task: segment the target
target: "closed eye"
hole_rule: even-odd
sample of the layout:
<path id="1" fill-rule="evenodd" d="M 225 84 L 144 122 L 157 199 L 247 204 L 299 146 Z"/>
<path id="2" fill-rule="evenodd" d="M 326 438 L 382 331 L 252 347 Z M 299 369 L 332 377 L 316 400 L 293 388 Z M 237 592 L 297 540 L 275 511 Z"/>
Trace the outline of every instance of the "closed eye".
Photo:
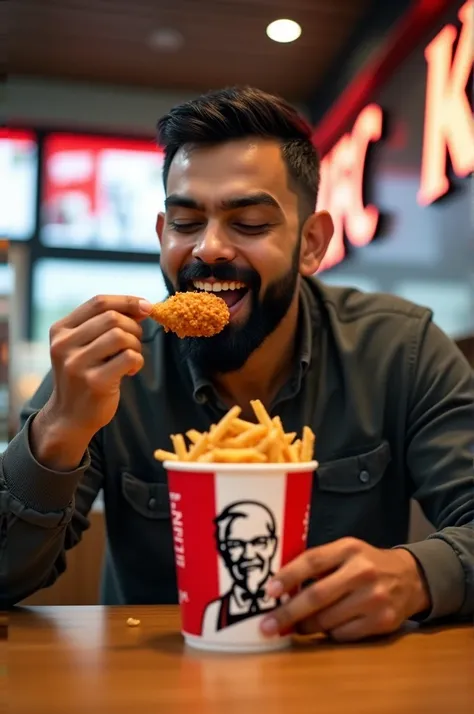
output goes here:
<path id="1" fill-rule="evenodd" d="M 270 228 L 270 224 L 266 223 L 267 224 L 252 224 L 238 223 L 234 223 L 233 226 L 236 230 L 245 233 L 254 235 L 261 234 L 267 232 Z"/>
<path id="2" fill-rule="evenodd" d="M 169 222 L 169 226 L 171 229 L 180 233 L 192 233 L 197 230 L 201 228 L 203 224 L 199 222 L 177 222 L 171 221 L 173 222 Z"/>
<path id="3" fill-rule="evenodd" d="M 272 225 L 268 223 L 262 224 L 247 224 L 239 222 L 232 224 L 232 228 L 238 232 L 247 235 L 262 235 L 269 231 Z M 191 234 L 201 229 L 204 224 L 203 222 L 193 221 L 184 222 L 170 221 L 169 224 L 170 229 L 179 233 L 186 234 Z"/>

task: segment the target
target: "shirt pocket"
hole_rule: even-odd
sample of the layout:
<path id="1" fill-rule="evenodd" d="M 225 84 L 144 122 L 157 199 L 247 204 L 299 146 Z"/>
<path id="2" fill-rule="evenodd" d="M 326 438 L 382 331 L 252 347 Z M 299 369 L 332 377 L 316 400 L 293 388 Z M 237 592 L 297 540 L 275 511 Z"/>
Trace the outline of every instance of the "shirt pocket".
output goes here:
<path id="1" fill-rule="evenodd" d="M 359 538 L 384 548 L 383 543 L 386 538 L 387 525 L 384 517 L 387 505 L 384 501 L 385 487 L 385 475 L 392 458 L 388 441 L 383 441 L 377 447 L 353 456 L 339 459 L 321 464 L 315 476 L 315 488 L 313 488 L 311 517 L 308 541 L 309 546 L 316 545 L 348 536 Z"/>
<path id="2" fill-rule="evenodd" d="M 170 520 L 169 492 L 167 483 L 146 482 L 136 477 L 128 471 L 123 471 L 121 477 L 121 482 L 122 494 L 126 501 L 136 513 L 148 519 L 155 520 Z"/>

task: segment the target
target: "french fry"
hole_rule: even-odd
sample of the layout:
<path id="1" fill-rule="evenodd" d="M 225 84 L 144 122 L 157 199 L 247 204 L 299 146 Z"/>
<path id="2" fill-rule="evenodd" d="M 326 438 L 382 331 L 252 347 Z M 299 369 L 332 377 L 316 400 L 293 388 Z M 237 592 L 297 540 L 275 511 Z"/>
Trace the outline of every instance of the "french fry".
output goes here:
<path id="1" fill-rule="evenodd" d="M 215 459 L 213 459 L 214 454 L 214 450 L 210 451 L 207 451 L 202 455 L 198 457 L 197 461 L 202 463 L 206 463 L 211 462 Z"/>
<path id="2" fill-rule="evenodd" d="M 235 437 L 229 437 L 222 440 L 218 443 L 218 448 L 235 448 L 233 442 L 233 441 Z"/>
<path id="3" fill-rule="evenodd" d="M 256 425 L 253 423 L 239 418 L 235 418 L 232 423 L 230 430 L 233 434 L 237 435 L 250 429 Z"/>
<path id="4" fill-rule="evenodd" d="M 298 439 L 290 446 L 290 450 L 292 455 L 292 462 L 300 462 L 301 460 L 300 456 L 301 454 L 301 441 L 302 440 Z"/>
<path id="5" fill-rule="evenodd" d="M 177 456 L 178 460 L 183 461 L 187 460 L 187 451 L 185 442 L 182 434 L 178 434 L 174 435 L 171 435 L 171 440 L 173 444 L 173 447 Z"/>
<path id="6" fill-rule="evenodd" d="M 207 452 L 209 444 L 209 438 L 210 438 L 208 433 L 203 433 L 190 449 L 186 459 L 190 461 L 195 461 L 201 456 Z"/>
<path id="7" fill-rule="evenodd" d="M 311 460 L 313 456 L 315 439 L 314 433 L 312 431 L 308 426 L 304 426 L 303 431 L 303 435 L 300 458 L 302 462 L 312 461 Z"/>
<path id="8" fill-rule="evenodd" d="M 258 400 L 252 400 L 250 403 L 251 406 L 259 423 L 265 425 L 270 429 L 273 427 L 273 423 L 264 406 L 261 401 L 257 399 Z"/>
<path id="9" fill-rule="evenodd" d="M 286 462 L 287 461 L 291 463 L 297 463 L 298 461 L 298 457 L 299 455 L 296 448 L 294 444 L 286 444 L 283 451 Z"/>
<path id="10" fill-rule="evenodd" d="M 185 433 L 187 437 L 192 444 L 196 444 L 202 435 L 201 432 L 198 431 L 194 429 L 192 429 Z"/>
<path id="11" fill-rule="evenodd" d="M 233 406 L 227 413 L 210 432 L 210 443 L 215 446 L 227 433 L 234 419 L 239 416 L 241 412 L 241 408 L 237 406 Z"/>
<path id="12" fill-rule="evenodd" d="M 189 450 L 183 434 L 171 434 L 174 452 L 158 449 L 153 454 L 158 461 L 183 461 L 205 463 L 226 463 L 230 464 L 251 463 L 299 463 L 312 461 L 316 437 L 308 425 L 303 428 L 302 439 L 296 439 L 296 432 L 285 433 L 280 416 L 271 418 L 261 401 L 257 399 L 250 403 L 257 419 L 257 424 L 240 418 L 241 408 L 235 405 L 218 423 L 210 426 L 209 431 L 201 432 L 195 429 L 190 429 L 186 433 L 189 445 Z"/>
<path id="13" fill-rule="evenodd" d="M 273 417 L 272 420 L 272 424 L 283 433 L 284 433 L 283 426 L 280 416 L 276 415 L 278 416 Z"/>
<path id="14" fill-rule="evenodd" d="M 273 422 L 277 431 L 280 444 L 280 449 L 279 462 L 292 462 L 294 458 L 291 451 L 289 447 L 291 443 L 296 435 L 296 433 L 289 434 L 285 434 L 282 423 L 280 417 L 273 417 Z"/>
<path id="15" fill-rule="evenodd" d="M 213 451 L 213 462 L 230 463 L 263 463 L 267 461 L 267 457 L 255 449 L 253 448 L 225 449 L 215 448 Z"/>
<path id="16" fill-rule="evenodd" d="M 268 452 L 268 461 L 271 463 L 279 463 L 282 456 L 281 451 L 281 444 L 277 430 L 275 429 L 272 434 L 269 445 Z"/>
<path id="17" fill-rule="evenodd" d="M 227 448 L 242 448 L 256 446 L 262 437 L 266 435 L 268 431 L 266 426 L 259 424 L 257 424 L 248 429 L 237 436 L 233 438 L 227 439 L 225 443 Z"/>
<path id="18" fill-rule="evenodd" d="M 281 419 L 278 415 L 272 419 L 272 421 L 277 433 L 277 445 L 273 447 L 274 451 L 274 455 L 276 462 L 281 463 L 290 461 L 290 456 L 287 442 L 285 437 L 286 437 Z M 270 455 L 268 460 L 274 460 L 270 459 Z"/>
<path id="19" fill-rule="evenodd" d="M 284 440 L 285 434 L 282 423 L 281 419 L 278 415 L 272 419 L 272 423 L 274 427 L 277 431 L 279 436 L 282 440 Z"/>
<path id="20" fill-rule="evenodd" d="M 178 457 L 175 453 L 166 451 L 167 450 L 159 449 L 154 451 L 154 458 L 159 461 L 177 461 Z"/>
<path id="21" fill-rule="evenodd" d="M 268 455 L 269 450 L 271 445 L 276 439 L 277 434 L 275 429 L 272 429 L 264 439 L 260 443 L 257 448 L 258 452 Z"/>

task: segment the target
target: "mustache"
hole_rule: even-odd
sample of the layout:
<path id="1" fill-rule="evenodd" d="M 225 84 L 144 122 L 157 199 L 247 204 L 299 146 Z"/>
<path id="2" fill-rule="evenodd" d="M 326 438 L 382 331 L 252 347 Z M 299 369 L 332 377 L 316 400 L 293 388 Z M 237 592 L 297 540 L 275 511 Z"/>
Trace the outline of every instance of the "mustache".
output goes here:
<path id="1" fill-rule="evenodd" d="M 255 271 L 249 268 L 240 268 L 231 263 L 223 263 L 209 264 L 201 262 L 194 262 L 182 267 L 178 273 L 177 280 L 181 290 L 186 288 L 189 282 L 197 280 L 204 280 L 212 278 L 218 281 L 225 282 L 243 282 L 250 288 L 258 291 L 261 283 L 259 274 Z"/>

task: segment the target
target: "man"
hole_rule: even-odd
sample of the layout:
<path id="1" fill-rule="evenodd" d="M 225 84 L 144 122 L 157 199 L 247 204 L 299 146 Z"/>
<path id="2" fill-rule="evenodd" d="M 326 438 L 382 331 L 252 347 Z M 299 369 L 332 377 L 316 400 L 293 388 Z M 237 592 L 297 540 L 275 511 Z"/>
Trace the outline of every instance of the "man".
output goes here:
<path id="1" fill-rule="evenodd" d="M 432 323 L 430 311 L 393 297 L 327 287 L 313 279 L 332 237 L 332 220 L 326 212 L 315 213 L 319 161 L 310 139 L 311 130 L 286 102 L 250 88 L 222 90 L 177 107 L 159 122 L 158 140 L 165 152 L 166 213 L 157 217 L 163 269 L 169 290 L 214 289 L 230 305 L 231 323 L 220 336 L 181 341 L 146 319 L 151 305 L 134 297 L 100 296 L 78 308 L 51 329 L 52 371 L 21 415 L 25 425 L 3 455 L 1 471 L 0 605 L 12 605 L 39 588 L 50 585 L 66 568 L 66 554 L 88 526 L 87 514 L 100 488 L 104 490 L 107 548 L 102 596 L 103 603 L 164 603 L 177 601 L 166 476 L 152 456 L 155 449 L 169 447 L 168 435 L 194 428 L 204 431 L 234 403 L 247 410 L 250 399 L 260 398 L 273 415 L 280 415 L 286 431 L 299 431 L 307 423 L 317 433 L 319 470 L 313 495 L 307 552 L 276 574 L 266 587 L 269 598 L 298 593 L 262 620 L 262 630 L 270 635 L 296 623 L 302 632 L 324 631 L 340 642 L 396 630 L 405 619 L 432 620 L 474 613 L 473 462 L 474 387 L 472 371 L 453 343 Z M 406 545 L 410 499 L 413 495 L 438 531 L 427 540 Z"/>
<path id="2" fill-rule="evenodd" d="M 251 617 L 274 609 L 280 602 L 275 598 L 269 597 L 265 590 L 266 583 L 273 574 L 271 567 L 277 551 L 278 540 L 275 517 L 265 505 L 257 502 L 242 502 L 230 504 L 216 519 L 216 540 L 218 551 L 222 557 L 232 583 L 231 587 L 219 598 L 206 607 L 203 622 L 202 635 L 218 631 L 245 621 Z"/>

